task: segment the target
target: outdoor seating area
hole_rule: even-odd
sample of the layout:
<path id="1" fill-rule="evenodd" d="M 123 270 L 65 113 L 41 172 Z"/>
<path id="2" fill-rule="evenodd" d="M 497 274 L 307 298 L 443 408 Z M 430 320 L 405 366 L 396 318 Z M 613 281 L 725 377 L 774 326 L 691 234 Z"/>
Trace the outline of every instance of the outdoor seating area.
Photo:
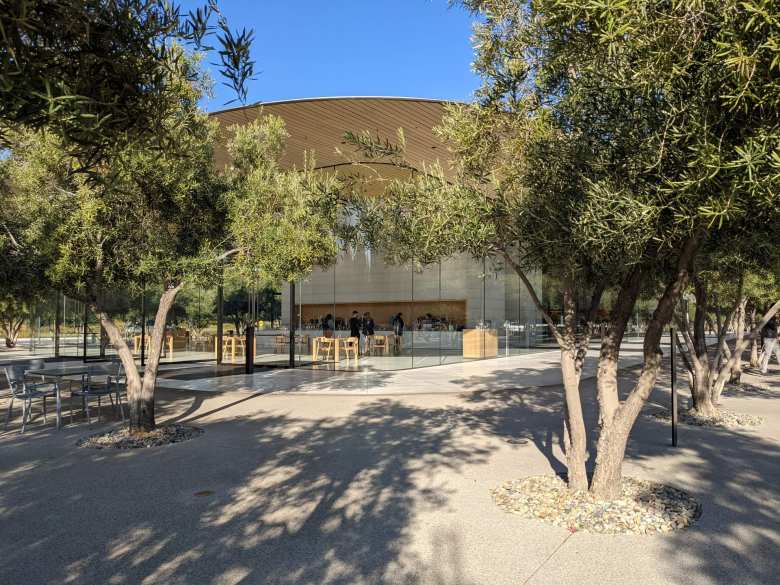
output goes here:
<path id="1" fill-rule="evenodd" d="M 74 423 L 74 410 L 78 409 L 86 420 L 88 424 L 92 424 L 92 415 L 97 407 L 97 420 L 100 421 L 104 406 L 109 406 L 121 420 L 125 421 L 125 405 L 122 398 L 126 395 L 125 378 L 121 362 L 94 365 L 74 363 L 60 363 L 47 364 L 42 360 L 33 360 L 28 366 L 6 365 L 2 369 L 9 392 L 9 397 L 4 428 L 7 428 L 14 414 L 15 401 L 21 408 L 21 421 L 20 432 L 24 433 L 27 427 L 35 419 L 34 404 L 38 404 L 43 423 L 47 422 L 47 399 L 53 399 L 57 430 L 62 427 L 62 413 L 64 400 L 69 399 L 70 423 Z"/>

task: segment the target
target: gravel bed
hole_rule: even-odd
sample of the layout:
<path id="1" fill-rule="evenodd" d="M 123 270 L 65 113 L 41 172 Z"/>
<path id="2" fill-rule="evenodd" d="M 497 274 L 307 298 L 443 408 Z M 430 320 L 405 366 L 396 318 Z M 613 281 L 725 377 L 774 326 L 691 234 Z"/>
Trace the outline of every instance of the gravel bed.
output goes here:
<path id="1" fill-rule="evenodd" d="M 160 426 L 148 433 L 131 435 L 127 426 L 118 429 L 85 437 L 78 441 L 77 447 L 100 449 L 108 448 L 125 449 L 147 448 L 160 446 L 187 441 L 203 433 L 203 429 L 177 424 Z"/>
<path id="2" fill-rule="evenodd" d="M 647 481 L 630 478 L 623 478 L 620 498 L 612 501 L 597 501 L 586 491 L 571 492 L 559 476 L 534 476 L 518 480 L 508 481 L 491 491 L 495 503 L 505 511 L 533 519 L 539 519 L 551 524 L 567 528 L 571 531 L 582 531 L 606 534 L 648 534 L 667 533 L 690 526 L 700 515 L 701 507 L 689 494 L 671 487 Z"/>
<path id="3" fill-rule="evenodd" d="M 678 423 L 696 426 L 709 426 L 729 428 L 752 427 L 760 425 L 765 421 L 764 417 L 735 412 L 719 407 L 717 416 L 713 417 L 708 417 L 702 416 L 691 410 L 679 413 L 678 418 Z M 654 412 L 650 415 L 656 419 L 671 422 L 671 414 L 669 411 Z"/>

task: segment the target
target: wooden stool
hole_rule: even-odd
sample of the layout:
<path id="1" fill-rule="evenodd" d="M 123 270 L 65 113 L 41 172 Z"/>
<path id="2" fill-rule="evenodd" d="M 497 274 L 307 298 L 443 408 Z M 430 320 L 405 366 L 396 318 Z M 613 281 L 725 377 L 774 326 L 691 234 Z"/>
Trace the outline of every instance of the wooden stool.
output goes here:
<path id="1" fill-rule="evenodd" d="M 372 354 L 376 354 L 376 350 L 382 350 L 382 355 L 386 355 L 388 350 L 387 337 L 383 335 L 374 335 L 372 341 L 371 348 Z"/>
<path id="2" fill-rule="evenodd" d="M 322 351 L 327 355 L 323 358 L 327 360 L 331 358 L 331 354 L 334 350 L 336 338 L 328 337 L 316 337 L 314 340 L 314 345 L 313 358 L 315 361 L 318 359 L 320 351 Z"/>
<path id="3" fill-rule="evenodd" d="M 350 357 L 350 353 L 351 351 L 353 356 L 356 360 L 358 358 L 359 348 L 359 338 L 355 337 L 349 337 L 343 340 L 345 352 L 348 360 Z"/>

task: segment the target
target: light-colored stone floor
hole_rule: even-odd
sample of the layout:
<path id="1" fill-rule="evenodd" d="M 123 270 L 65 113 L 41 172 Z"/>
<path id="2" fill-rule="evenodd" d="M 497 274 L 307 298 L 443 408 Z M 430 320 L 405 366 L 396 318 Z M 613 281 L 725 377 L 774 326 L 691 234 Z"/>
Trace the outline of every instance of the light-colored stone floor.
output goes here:
<path id="1" fill-rule="evenodd" d="M 263 370 L 256 373 L 183 380 L 179 379 L 161 378 L 158 384 L 163 388 L 211 392 L 234 391 L 317 393 L 376 394 L 437 393 L 458 393 L 465 389 L 474 390 L 484 389 L 489 380 L 490 387 L 545 386 L 562 383 L 558 366 L 559 353 L 556 349 L 514 356 L 441 365 L 431 367 L 388 369 L 372 369 L 370 360 L 401 359 L 405 358 L 362 358 L 368 365 L 360 371 L 335 371 L 330 367 Z M 621 356 L 621 367 L 628 367 L 641 363 L 641 343 L 630 341 L 623 344 Z M 586 379 L 596 374 L 595 343 L 591 356 L 587 359 L 583 375 Z M 668 352 L 668 345 L 662 345 L 662 351 Z"/>

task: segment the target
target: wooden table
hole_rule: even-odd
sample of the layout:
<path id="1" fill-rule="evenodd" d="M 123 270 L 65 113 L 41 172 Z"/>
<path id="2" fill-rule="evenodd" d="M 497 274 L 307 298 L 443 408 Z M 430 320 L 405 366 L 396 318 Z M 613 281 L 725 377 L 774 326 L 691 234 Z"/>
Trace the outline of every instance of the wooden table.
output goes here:
<path id="1" fill-rule="evenodd" d="M 142 337 L 139 333 L 133 336 L 133 353 L 139 353 L 139 348 L 141 345 L 141 341 Z M 169 353 L 173 355 L 174 347 L 174 335 L 166 335 L 165 339 L 165 343 L 167 344 Z M 149 336 L 145 336 L 144 342 L 147 346 L 149 343 Z"/>
<path id="2" fill-rule="evenodd" d="M 473 329 L 465 329 L 463 332 L 463 358 L 486 358 L 497 357 L 498 353 L 498 339 L 497 330 L 493 329 L 484 329 L 477 328 Z"/>

